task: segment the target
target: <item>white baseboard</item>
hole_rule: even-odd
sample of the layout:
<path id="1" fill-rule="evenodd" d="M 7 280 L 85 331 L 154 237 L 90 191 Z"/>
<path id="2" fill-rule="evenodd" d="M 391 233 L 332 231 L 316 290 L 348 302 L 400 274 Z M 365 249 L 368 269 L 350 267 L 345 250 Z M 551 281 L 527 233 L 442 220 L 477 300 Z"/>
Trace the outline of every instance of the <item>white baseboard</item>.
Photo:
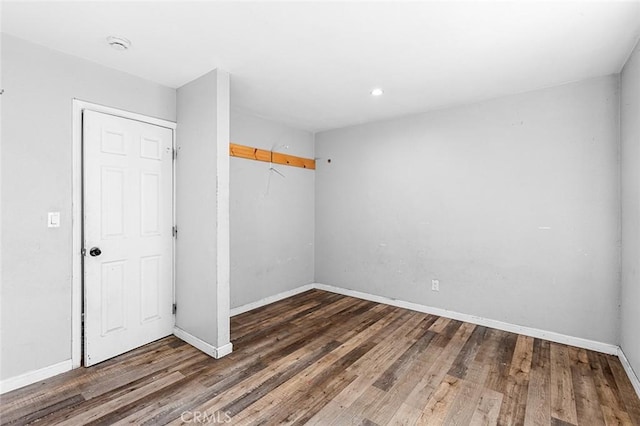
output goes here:
<path id="1" fill-rule="evenodd" d="M 253 302 L 231 309 L 230 314 L 232 317 L 249 311 L 293 296 L 298 294 L 315 288 L 315 284 L 308 284 L 297 288 L 283 292 L 261 299 L 257 301 Z"/>
<path id="2" fill-rule="evenodd" d="M 204 341 L 181 329 L 177 327 L 174 327 L 174 335 L 180 339 L 191 345 L 210 356 L 217 359 L 227 355 L 232 352 L 232 344 L 228 343 L 220 347 L 216 347 Z"/>
<path id="3" fill-rule="evenodd" d="M 32 384 L 71 370 L 72 368 L 72 360 L 67 360 L 62 362 L 17 376 L 0 381 L 0 395 L 10 391 Z"/>
<path id="4" fill-rule="evenodd" d="M 318 289 L 376 302 L 440 316 L 488 327 L 569 345 L 613 355 L 618 355 L 618 346 L 610 344 L 566 335 L 554 332 L 523 326 L 508 323 L 453 311 L 385 297 L 318 283 L 313 286 Z"/>
<path id="5" fill-rule="evenodd" d="M 615 345 L 566 335 L 534 328 L 516 325 L 499 321 L 409 302 L 319 283 L 314 283 L 301 286 L 295 289 L 280 293 L 243 306 L 231 309 L 231 317 L 248 311 L 295 295 L 313 289 L 317 289 L 380 303 L 435 315 L 511 332 L 618 356 L 636 392 L 640 395 L 640 381 L 621 348 Z M 34 371 L 0 381 L 0 394 L 26 386 L 73 369 L 72 360 L 67 360 L 60 363 Z M 232 343 L 228 343 L 220 347 L 213 346 L 175 326 L 174 335 L 184 341 L 214 358 L 220 358 L 232 352 Z"/>
<path id="6" fill-rule="evenodd" d="M 625 371 L 631 382 L 633 387 L 637 394 L 640 398 L 640 380 L 623 351 L 622 348 L 619 348 L 618 356 Z"/>
<path id="7" fill-rule="evenodd" d="M 217 352 L 215 358 L 221 358 L 231 353 L 232 353 L 233 347 L 232 343 L 230 342 L 218 348 L 217 347 Z"/>

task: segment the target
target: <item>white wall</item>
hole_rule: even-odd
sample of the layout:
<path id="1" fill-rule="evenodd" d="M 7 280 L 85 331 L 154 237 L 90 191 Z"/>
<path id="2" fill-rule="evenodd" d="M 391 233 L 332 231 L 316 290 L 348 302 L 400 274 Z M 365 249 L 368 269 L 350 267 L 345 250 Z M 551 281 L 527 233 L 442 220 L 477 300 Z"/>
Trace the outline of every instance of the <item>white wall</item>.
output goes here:
<path id="1" fill-rule="evenodd" d="M 231 307 L 238 307 L 313 282 L 314 278 L 314 188 L 315 172 L 301 168 L 273 165 L 284 177 L 269 170 L 271 164 L 231 157 Z M 231 119 L 231 141 L 235 143 L 310 158 L 314 158 L 314 137 L 312 133 L 295 129 L 241 112 L 232 110 Z"/>
<path id="2" fill-rule="evenodd" d="M 637 375 L 640 375 L 640 118 L 640 43 L 635 48 L 621 74 L 621 100 L 622 182 L 622 292 L 620 345 Z"/>
<path id="3" fill-rule="evenodd" d="M 1 245 L 2 255 L 0 339 L 0 380 L 55 364 L 71 358 L 71 291 L 72 239 L 71 216 L 72 184 L 72 99 L 76 98 L 169 120 L 175 121 L 175 90 L 77 58 L 45 48 L 2 34 L 2 71 L 3 85 L 1 179 L 2 236 Z M 61 211 L 61 228 L 46 228 L 47 211 Z"/>
<path id="4" fill-rule="evenodd" d="M 238 306 L 308 283 L 314 279 L 314 220 L 316 233 L 315 281 L 610 343 L 616 343 L 619 287 L 618 106 L 617 77 L 611 76 L 467 106 L 321 133 L 316 138 L 317 172 L 280 166 L 286 178 L 268 172 L 268 163 L 231 159 L 231 204 L 232 306 Z M 138 78 L 2 34 L 2 62 L 1 197 L 0 380 L 68 360 L 71 356 L 71 99 L 76 98 L 170 120 L 176 120 L 176 91 Z M 640 341 L 637 333 L 640 261 L 640 142 L 638 117 L 640 106 L 638 47 L 622 73 L 622 214 L 623 264 L 621 344 L 637 372 L 640 368 Z M 207 197 L 219 190 L 220 143 L 210 164 L 199 153 L 203 133 L 223 138 L 224 129 L 210 128 L 211 117 L 200 117 L 190 130 L 185 118 L 196 106 L 184 96 L 180 128 L 199 148 L 180 151 L 184 183 L 206 179 L 206 185 L 184 193 L 182 219 L 198 214 L 186 206 L 214 206 L 215 232 L 209 216 L 181 221 L 180 240 L 189 242 L 190 222 L 216 233 L 226 213 Z M 313 157 L 313 135 L 235 111 L 230 121 L 233 142 Z M 213 315 L 217 324 L 226 315 L 219 285 L 225 274 L 218 266 L 225 263 L 224 239 L 205 240 L 195 232 L 192 249 L 214 262 L 197 264 L 218 285 L 215 299 L 196 300 L 202 315 Z M 61 211 L 62 225 L 57 229 L 46 229 L 46 212 Z M 431 277 L 441 279 L 440 293 L 429 290 Z M 226 339 L 218 326 L 212 339 L 218 344 Z M 190 275 L 187 279 L 205 286 L 211 282 Z M 195 163 L 205 175 L 189 173 Z M 182 316 L 186 329 L 194 323 Z"/>
<path id="5" fill-rule="evenodd" d="M 321 158 L 316 175 L 316 278 L 318 282 L 521 325 L 616 344 L 619 293 L 619 245 L 618 107 L 617 76 L 611 76 L 440 111 L 324 132 L 316 135 L 316 155 Z M 430 291 L 432 278 L 440 279 L 440 292 Z"/>
<path id="6" fill-rule="evenodd" d="M 229 74 L 214 70 L 179 88 L 177 94 L 178 127 L 177 132 L 178 156 L 176 167 L 176 215 L 178 227 L 178 235 L 176 243 L 176 326 L 216 349 L 229 343 L 229 158 L 228 154 L 229 128 Z"/>

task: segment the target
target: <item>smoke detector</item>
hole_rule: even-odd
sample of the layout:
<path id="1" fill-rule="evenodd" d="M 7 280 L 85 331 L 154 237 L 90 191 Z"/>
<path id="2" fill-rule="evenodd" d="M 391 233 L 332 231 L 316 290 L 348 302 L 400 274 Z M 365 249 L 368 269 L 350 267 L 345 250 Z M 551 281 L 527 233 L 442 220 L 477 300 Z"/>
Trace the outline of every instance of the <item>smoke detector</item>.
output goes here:
<path id="1" fill-rule="evenodd" d="M 123 37 L 115 36 L 108 36 L 107 39 L 108 44 L 113 48 L 117 50 L 122 51 L 129 49 L 131 42 L 127 39 Z"/>

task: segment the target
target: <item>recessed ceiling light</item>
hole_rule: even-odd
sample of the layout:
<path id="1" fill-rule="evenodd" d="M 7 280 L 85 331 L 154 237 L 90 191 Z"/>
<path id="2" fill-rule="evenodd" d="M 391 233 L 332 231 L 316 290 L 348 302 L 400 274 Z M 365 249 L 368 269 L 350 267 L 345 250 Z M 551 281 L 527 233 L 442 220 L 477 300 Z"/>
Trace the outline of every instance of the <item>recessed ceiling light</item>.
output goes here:
<path id="1" fill-rule="evenodd" d="M 375 88 L 369 93 L 373 96 L 380 96 L 384 93 L 382 89 L 380 88 Z"/>
<path id="2" fill-rule="evenodd" d="M 129 40 L 123 37 L 115 36 L 108 36 L 107 39 L 108 44 L 113 48 L 117 50 L 123 51 L 128 49 L 130 47 L 131 43 Z"/>

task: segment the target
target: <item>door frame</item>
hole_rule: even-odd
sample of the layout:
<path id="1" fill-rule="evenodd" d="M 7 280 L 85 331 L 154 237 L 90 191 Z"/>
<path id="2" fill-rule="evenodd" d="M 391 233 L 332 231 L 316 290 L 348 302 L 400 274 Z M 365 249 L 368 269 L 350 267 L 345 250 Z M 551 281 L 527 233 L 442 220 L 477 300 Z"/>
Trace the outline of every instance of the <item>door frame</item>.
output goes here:
<path id="1" fill-rule="evenodd" d="M 82 111 L 87 110 L 94 111 L 158 126 L 172 130 L 172 150 L 176 153 L 176 133 L 177 123 L 132 112 L 89 102 L 74 98 L 72 108 L 72 202 L 72 296 L 71 305 L 72 309 L 71 322 L 71 355 L 72 369 L 82 366 L 82 347 L 83 331 L 82 326 L 83 304 L 83 256 L 82 252 L 83 216 L 83 175 L 82 171 L 83 163 L 82 149 L 83 145 L 82 136 L 83 132 L 82 123 Z M 176 226 L 176 190 L 176 165 L 174 160 L 172 166 L 172 225 Z M 172 282 L 173 302 L 175 302 L 175 238 L 172 239 Z"/>

